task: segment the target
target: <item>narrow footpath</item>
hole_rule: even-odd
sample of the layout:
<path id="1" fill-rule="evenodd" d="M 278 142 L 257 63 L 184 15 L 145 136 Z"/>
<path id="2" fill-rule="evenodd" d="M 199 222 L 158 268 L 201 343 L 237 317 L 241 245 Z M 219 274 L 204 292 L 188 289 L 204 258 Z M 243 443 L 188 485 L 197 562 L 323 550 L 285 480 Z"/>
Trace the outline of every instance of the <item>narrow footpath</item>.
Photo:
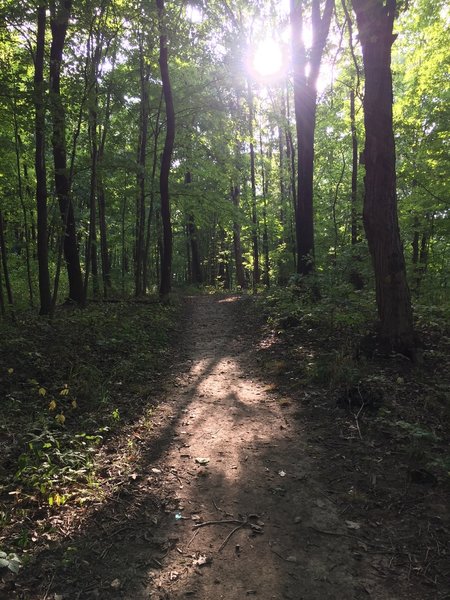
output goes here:
<path id="1" fill-rule="evenodd" d="M 247 315 L 253 301 L 235 296 L 204 296 L 188 298 L 179 345 L 167 370 L 157 407 L 128 428 L 126 443 L 139 457 L 123 480 L 114 495 L 89 511 L 75 533 L 71 533 L 57 548 L 49 548 L 27 572 L 28 590 L 15 597 L 30 600 L 124 599 L 129 600 L 241 600 L 252 597 L 262 600 L 391 600 L 422 597 L 398 592 L 398 585 L 380 567 L 380 553 L 386 561 L 386 549 L 380 550 L 376 536 L 361 524 L 353 522 L 331 494 L 321 473 L 329 457 L 315 438 L 316 433 L 295 400 L 287 396 L 269 379 L 259 353 L 262 347 L 270 354 L 271 339 Z"/>

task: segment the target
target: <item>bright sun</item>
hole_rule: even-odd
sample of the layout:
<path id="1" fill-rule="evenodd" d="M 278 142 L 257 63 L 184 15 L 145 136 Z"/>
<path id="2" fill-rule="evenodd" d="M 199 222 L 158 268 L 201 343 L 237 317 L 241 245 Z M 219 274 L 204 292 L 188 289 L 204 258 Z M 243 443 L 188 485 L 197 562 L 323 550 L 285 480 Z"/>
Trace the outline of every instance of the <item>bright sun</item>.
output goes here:
<path id="1" fill-rule="evenodd" d="M 272 39 L 268 38 L 258 43 L 252 59 L 252 66 L 257 75 L 265 78 L 275 76 L 281 73 L 284 65 L 284 57 L 280 45 Z"/>

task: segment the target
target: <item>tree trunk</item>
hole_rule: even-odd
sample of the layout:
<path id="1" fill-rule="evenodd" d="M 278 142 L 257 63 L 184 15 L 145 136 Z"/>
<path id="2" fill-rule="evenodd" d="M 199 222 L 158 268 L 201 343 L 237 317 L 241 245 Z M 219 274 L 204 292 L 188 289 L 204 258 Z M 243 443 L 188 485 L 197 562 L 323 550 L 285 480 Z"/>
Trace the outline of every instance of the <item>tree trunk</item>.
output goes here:
<path id="1" fill-rule="evenodd" d="M 351 0 L 356 14 L 360 40 L 362 47 L 365 76 L 364 117 L 366 136 L 364 159 L 366 174 L 363 219 L 375 273 L 377 306 L 381 327 L 380 331 L 381 337 L 394 350 L 415 359 L 415 345 L 409 287 L 407 283 L 403 251 L 399 231 L 397 209 L 395 158 L 395 146 L 393 130 L 392 107 L 391 47 L 396 37 L 392 34 L 396 7 L 396 1 L 388 1 L 386 5 L 381 0 Z"/>
<path id="2" fill-rule="evenodd" d="M 100 252 L 102 273 L 103 291 L 103 295 L 106 300 L 109 291 L 111 287 L 111 263 L 108 250 L 108 240 L 106 218 L 106 212 L 105 189 L 103 181 L 103 168 L 104 152 L 106 141 L 106 137 L 109 125 L 109 121 L 111 114 L 111 87 L 108 87 L 104 119 L 98 152 L 97 165 L 97 194 L 100 244 Z"/>
<path id="3" fill-rule="evenodd" d="M 145 243 L 143 269 L 143 284 L 144 292 L 146 292 L 149 286 L 149 267 L 148 265 L 150 257 L 151 237 L 151 229 L 153 218 L 155 199 L 155 181 L 158 156 L 158 141 L 161 128 L 160 123 L 160 119 L 163 97 L 163 92 L 161 95 L 155 120 L 155 125 L 153 129 L 154 140 L 153 151 L 153 159 L 150 183 L 150 200 L 147 218 L 147 226 Z"/>
<path id="4" fill-rule="evenodd" d="M 163 245 L 161 261 L 161 270 L 160 293 L 161 297 L 165 297 L 171 292 L 172 262 L 172 233 L 170 209 L 169 188 L 169 177 L 171 164 L 171 160 L 175 136 L 175 117 L 170 79 L 168 65 L 168 56 L 167 39 L 165 23 L 164 4 L 164 0 L 156 0 L 159 18 L 160 44 L 159 62 L 166 109 L 166 135 L 163 153 L 161 162 L 160 179 L 161 214 L 163 233 Z"/>
<path id="5" fill-rule="evenodd" d="M 4 232 L 4 223 L 2 211 L 0 209 L 0 249 L 1 261 L 3 268 L 3 272 L 5 284 L 6 291 L 9 305 L 12 306 L 13 302 L 12 288 L 11 287 L 9 273 L 6 248 Z"/>
<path id="6" fill-rule="evenodd" d="M 44 2 L 37 8 L 37 39 L 34 63 L 34 95 L 35 117 L 35 163 L 36 185 L 37 227 L 37 247 L 40 306 L 40 315 L 49 315 L 51 310 L 51 300 L 50 281 L 48 260 L 47 193 L 45 157 L 45 95 L 44 72 L 46 14 L 46 3 Z"/>
<path id="7" fill-rule="evenodd" d="M 144 292 L 143 282 L 144 247 L 145 225 L 145 195 L 146 163 L 148 133 L 149 113 L 149 93 L 150 65 L 145 61 L 144 50 L 143 35 L 140 31 L 139 48 L 139 65 L 141 98 L 140 105 L 139 139 L 137 157 L 137 189 L 136 212 L 135 255 L 135 296 L 140 296 Z"/>
<path id="8" fill-rule="evenodd" d="M 253 286 L 256 287 L 260 282 L 259 252 L 258 233 L 257 201 L 256 194 L 255 152 L 254 147 L 254 127 L 253 123 L 254 119 L 254 106 L 253 95 L 250 82 L 247 82 L 248 88 L 249 126 L 250 148 L 250 171 L 251 179 L 252 201 L 252 236 L 253 258 Z"/>
<path id="9" fill-rule="evenodd" d="M 308 58 L 303 39 L 303 9 L 299 0 L 291 0 L 291 14 L 294 80 L 294 99 L 298 148 L 297 208 L 296 213 L 297 263 L 297 272 L 304 275 L 308 274 L 313 270 L 314 248 L 313 189 L 314 149 L 314 139 L 316 116 L 317 81 L 319 73 L 321 60 L 328 33 L 335 0 L 327 0 L 322 17 L 320 13 L 321 0 L 312 0 L 311 19 L 313 34 L 313 44 Z"/>
<path id="10" fill-rule="evenodd" d="M 358 169 L 358 142 L 356 129 L 355 108 L 355 92 L 352 88 L 350 92 L 350 115 L 351 127 L 352 149 L 352 161 L 351 184 L 351 241 L 352 245 L 356 245 L 358 241 L 357 205 L 357 191 Z"/>
<path id="11" fill-rule="evenodd" d="M 268 185 L 268 176 L 266 172 L 264 161 L 264 153 L 262 135 L 262 131 L 260 128 L 260 150 L 261 172 L 262 191 L 263 201 L 263 229 L 262 246 L 264 261 L 263 283 L 268 287 L 270 286 L 270 268 L 269 245 L 268 227 L 267 218 L 267 207 Z"/>
<path id="12" fill-rule="evenodd" d="M 187 227 L 190 246 L 191 254 L 191 283 L 198 285 L 202 284 L 203 280 L 200 257 L 197 234 L 197 228 L 195 224 L 195 219 L 193 214 L 189 214 L 187 221 Z M 187 172 L 185 175 L 185 184 L 188 185 L 192 182 L 191 172 Z"/>
<path id="13" fill-rule="evenodd" d="M 235 211 L 235 215 L 233 221 L 233 240 L 235 260 L 236 276 L 237 284 L 243 289 L 247 289 L 247 282 L 245 277 L 245 273 L 243 265 L 239 217 L 239 207 L 240 189 L 238 185 L 232 185 L 231 190 L 231 197 Z"/>
<path id="14" fill-rule="evenodd" d="M 55 189 L 59 204 L 62 220 L 62 225 L 64 233 L 64 257 L 66 262 L 69 285 L 69 299 L 81 305 L 83 301 L 83 284 L 80 265 L 74 212 L 70 194 L 70 179 L 67 167 L 67 158 L 65 132 L 65 110 L 61 99 L 60 86 L 61 69 L 63 50 L 72 4 L 71 0 L 62 0 L 58 3 L 58 7 L 52 6 L 51 23 L 52 42 L 50 52 L 50 102 L 53 124 L 52 144 L 55 173 Z"/>

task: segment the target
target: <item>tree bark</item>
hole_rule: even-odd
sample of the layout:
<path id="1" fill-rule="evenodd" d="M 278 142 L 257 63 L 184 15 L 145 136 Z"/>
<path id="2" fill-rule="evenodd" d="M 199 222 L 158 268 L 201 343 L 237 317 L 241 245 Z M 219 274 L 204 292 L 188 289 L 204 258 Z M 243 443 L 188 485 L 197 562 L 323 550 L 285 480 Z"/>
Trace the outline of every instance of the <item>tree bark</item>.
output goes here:
<path id="1" fill-rule="evenodd" d="M 393 33 L 396 5 L 395 0 L 385 3 L 380 0 L 351 0 L 356 14 L 360 40 L 362 47 L 365 76 L 364 117 L 366 135 L 364 158 L 366 172 L 363 220 L 375 273 L 377 307 L 380 320 L 380 336 L 391 348 L 414 359 L 416 354 L 410 294 L 406 278 L 405 264 L 398 223 L 395 160 L 395 145 L 393 129 L 392 103 L 391 47 L 395 39 Z"/>
<path id="2" fill-rule="evenodd" d="M 352 161 L 351 184 L 351 244 L 356 245 L 358 241 L 357 203 L 357 191 L 358 169 L 358 142 L 356 129 L 355 106 L 355 92 L 352 88 L 350 92 L 350 115 L 351 127 L 352 149 Z"/>
<path id="3" fill-rule="evenodd" d="M 316 119 L 317 82 L 322 56 L 328 33 L 335 0 L 327 0 L 321 17 L 320 0 L 312 0 L 311 19 L 313 34 L 313 44 L 308 58 L 303 39 L 303 10 L 301 0 L 291 0 L 291 14 L 294 84 L 294 99 L 298 148 L 297 200 L 296 221 L 297 255 L 297 273 L 306 275 L 313 271 L 314 249 L 313 187 L 314 149 L 314 138 Z M 306 72 L 309 65 L 309 73 Z"/>
<path id="4" fill-rule="evenodd" d="M 256 287 L 260 282 L 259 250 L 258 233 L 258 222 L 257 209 L 256 186 L 255 158 L 254 139 L 254 127 L 253 123 L 254 119 L 254 105 L 252 89 L 249 81 L 247 82 L 248 90 L 249 126 L 250 148 L 250 172 L 251 180 L 252 202 L 252 236 L 253 258 L 253 286 Z"/>
<path id="5" fill-rule="evenodd" d="M 45 37 L 46 21 L 46 1 L 37 6 L 37 40 L 34 61 L 34 95 L 35 117 L 35 163 L 36 185 L 37 229 L 37 249 L 40 304 L 39 315 L 49 315 L 51 310 L 51 300 L 50 281 L 48 261 L 48 233 L 47 222 L 48 218 L 47 203 L 47 190 L 45 156 L 45 96 L 44 73 Z"/>
<path id="6" fill-rule="evenodd" d="M 137 188 L 136 211 L 135 255 L 135 296 L 139 296 L 144 293 L 143 284 L 144 246 L 145 226 L 145 199 L 146 161 L 149 119 L 149 93 L 150 65 L 146 62 L 144 54 L 143 32 L 139 32 L 139 65 L 141 97 L 140 106 L 139 139 L 137 157 Z"/>
<path id="7" fill-rule="evenodd" d="M 235 215 L 233 221 L 233 240 L 235 260 L 236 276 L 237 284 L 243 289 L 247 289 L 247 282 L 245 277 L 245 273 L 243 265 L 240 230 L 239 215 L 239 207 L 240 189 L 238 185 L 231 185 L 231 197 L 235 211 Z"/>
<path id="8" fill-rule="evenodd" d="M 160 180 L 161 214 L 163 233 L 163 244 L 161 260 L 161 269 L 160 294 L 162 298 L 166 297 L 171 291 L 172 263 L 172 234 L 169 191 L 169 178 L 175 135 L 175 117 L 171 85 L 168 64 L 168 59 L 167 36 L 165 30 L 164 15 L 164 0 L 156 0 L 156 4 L 158 11 L 159 20 L 160 42 L 159 62 L 166 110 L 166 136 L 161 163 Z"/>
<path id="9" fill-rule="evenodd" d="M 195 222 L 194 214 L 188 214 L 187 226 L 191 255 L 191 283 L 198 285 L 203 284 L 203 279 L 197 233 L 197 228 Z M 188 185 L 192 182 L 192 177 L 189 171 L 185 175 L 185 184 Z"/>
<path id="10" fill-rule="evenodd" d="M 5 286 L 6 291 L 9 305 L 12 306 L 13 304 L 13 299 L 12 290 L 10 282 L 9 271 L 8 266 L 6 246 L 4 232 L 4 221 L 2 212 L 0 209 L 0 248 L 1 262 L 3 267 L 3 271 Z"/>
<path id="11" fill-rule="evenodd" d="M 55 173 L 55 189 L 59 204 L 62 220 L 62 225 L 64 233 L 64 256 L 67 269 L 69 285 L 69 299 L 81 305 L 83 301 L 83 284 L 79 258 L 74 211 L 70 195 L 70 179 L 67 167 L 67 157 L 65 133 L 65 110 L 61 98 L 60 84 L 63 49 L 65 41 L 72 4 L 71 0 L 61 0 L 56 7 L 52 2 L 51 9 L 51 27 L 52 39 L 50 53 L 50 102 L 53 124 L 52 144 Z"/>

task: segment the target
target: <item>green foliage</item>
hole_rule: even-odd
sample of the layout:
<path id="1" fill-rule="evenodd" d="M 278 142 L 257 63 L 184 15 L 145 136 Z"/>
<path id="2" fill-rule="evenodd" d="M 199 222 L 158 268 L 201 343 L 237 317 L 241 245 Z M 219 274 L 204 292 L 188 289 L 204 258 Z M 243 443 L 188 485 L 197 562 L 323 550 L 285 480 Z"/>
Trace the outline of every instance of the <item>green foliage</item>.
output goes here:
<path id="1" fill-rule="evenodd" d="M 15 480 L 22 488 L 23 492 L 36 491 L 46 499 L 50 507 L 63 505 L 69 497 L 61 491 L 67 489 L 73 484 L 93 483 L 94 455 L 98 446 L 102 440 L 101 435 L 74 434 L 59 430 L 52 431 L 45 428 L 39 434 L 29 433 L 27 437 L 27 449 L 18 458 L 18 469 L 15 475 Z"/>

